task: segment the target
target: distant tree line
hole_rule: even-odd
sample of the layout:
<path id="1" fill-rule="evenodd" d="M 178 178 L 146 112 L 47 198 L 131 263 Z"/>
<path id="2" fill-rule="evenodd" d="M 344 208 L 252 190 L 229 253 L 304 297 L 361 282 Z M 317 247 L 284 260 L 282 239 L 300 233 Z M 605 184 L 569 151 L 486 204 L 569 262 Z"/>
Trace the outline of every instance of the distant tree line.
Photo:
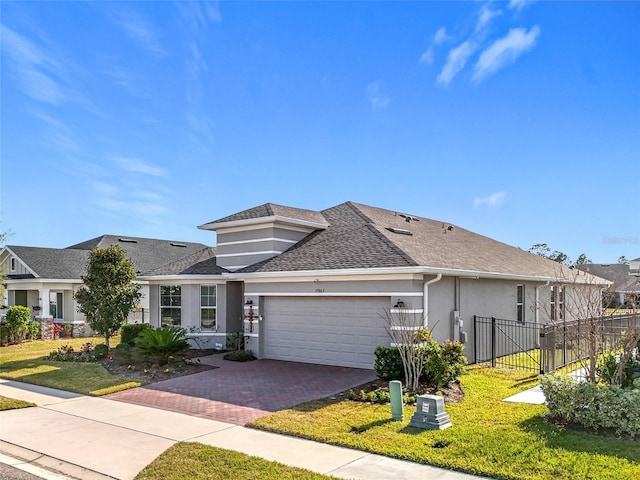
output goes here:
<path id="1" fill-rule="evenodd" d="M 580 254 L 576 261 L 572 262 L 570 258 L 563 252 L 557 250 L 553 250 L 545 243 L 540 243 L 538 244 L 534 244 L 528 251 L 534 254 L 557 262 L 564 265 L 573 266 L 593 263 L 591 259 L 589 259 L 585 253 Z M 620 264 L 629 264 L 629 262 L 624 255 L 618 258 L 617 263 Z"/>

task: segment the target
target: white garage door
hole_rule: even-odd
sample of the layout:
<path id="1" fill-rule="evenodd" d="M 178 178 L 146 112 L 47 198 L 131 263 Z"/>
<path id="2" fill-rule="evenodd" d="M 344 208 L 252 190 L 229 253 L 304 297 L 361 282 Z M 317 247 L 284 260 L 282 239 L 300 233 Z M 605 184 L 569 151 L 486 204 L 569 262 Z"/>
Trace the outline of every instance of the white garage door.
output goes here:
<path id="1" fill-rule="evenodd" d="M 389 338 L 386 330 L 385 309 L 389 309 L 389 298 L 369 297 L 343 297 L 320 298 L 298 297 L 268 297 L 265 301 L 262 329 L 264 337 L 264 356 L 271 359 L 372 369 L 374 360 L 374 351 L 377 345 L 389 345 Z"/>

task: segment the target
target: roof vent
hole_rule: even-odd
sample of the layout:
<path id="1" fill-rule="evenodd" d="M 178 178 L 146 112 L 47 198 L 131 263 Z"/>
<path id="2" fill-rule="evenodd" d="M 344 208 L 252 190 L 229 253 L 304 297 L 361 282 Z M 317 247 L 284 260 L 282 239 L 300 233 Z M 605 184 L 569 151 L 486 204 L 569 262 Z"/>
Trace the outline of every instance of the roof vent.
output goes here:
<path id="1" fill-rule="evenodd" d="M 397 234 L 408 235 L 410 236 L 413 235 L 409 230 L 392 227 L 386 227 L 386 230 L 390 231 Z"/>
<path id="2" fill-rule="evenodd" d="M 185 248 L 187 245 L 183 243 L 179 243 L 171 242 L 170 245 L 176 247 L 181 247 Z"/>
<path id="3" fill-rule="evenodd" d="M 404 214 L 400 214 L 401 217 L 405 218 L 405 220 L 408 224 L 409 223 L 412 221 L 420 221 L 419 218 L 410 215 Z"/>
<path id="4" fill-rule="evenodd" d="M 137 240 L 129 238 L 120 238 L 118 239 L 120 242 L 129 243 L 137 243 Z"/>

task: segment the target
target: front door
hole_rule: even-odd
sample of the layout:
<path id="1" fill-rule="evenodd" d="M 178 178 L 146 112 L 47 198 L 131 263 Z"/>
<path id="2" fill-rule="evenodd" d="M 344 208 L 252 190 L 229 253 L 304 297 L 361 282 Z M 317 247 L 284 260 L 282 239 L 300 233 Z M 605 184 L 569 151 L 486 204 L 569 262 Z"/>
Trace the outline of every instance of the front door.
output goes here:
<path id="1" fill-rule="evenodd" d="M 27 291 L 25 290 L 16 290 L 14 293 L 14 304 L 27 307 Z"/>

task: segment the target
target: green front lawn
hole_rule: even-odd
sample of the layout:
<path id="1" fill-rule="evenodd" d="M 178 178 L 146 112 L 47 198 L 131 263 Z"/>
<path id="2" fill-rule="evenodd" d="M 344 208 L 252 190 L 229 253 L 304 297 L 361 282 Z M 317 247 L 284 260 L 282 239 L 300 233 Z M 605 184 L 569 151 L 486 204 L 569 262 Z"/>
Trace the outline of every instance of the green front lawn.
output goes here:
<path id="1" fill-rule="evenodd" d="M 178 443 L 168 449 L 146 467 L 136 476 L 136 480 L 159 480 L 163 479 L 180 480 L 217 480 L 240 479 L 265 480 L 295 480 L 299 479 L 312 480 L 328 480 L 336 478 L 310 472 L 312 471 L 297 468 L 231 451 L 196 443 Z"/>
<path id="2" fill-rule="evenodd" d="M 0 395 L 0 411 L 16 409 L 31 407 L 36 406 L 36 405 L 32 403 L 3 396 Z"/>
<path id="3" fill-rule="evenodd" d="M 75 338 L 56 340 L 42 340 L 24 343 L 17 345 L 0 347 L 0 378 L 13 380 L 89 395 L 103 395 L 138 386 L 143 383 L 112 375 L 98 363 L 83 363 L 48 361 L 44 359 L 51 351 L 56 350 L 63 345 L 72 345 L 77 351 L 84 344 L 90 341 L 94 343 L 101 343 L 103 338 Z M 112 346 L 118 342 L 115 338 Z"/>
<path id="4" fill-rule="evenodd" d="M 390 405 L 376 405 L 325 399 L 306 403 L 252 422 L 249 426 L 358 449 L 393 457 L 501 479 L 584 479 L 615 480 L 640 478 L 640 441 L 599 436 L 565 429 L 549 424 L 540 416 L 546 412 L 546 406 L 508 403 L 501 402 L 505 398 L 535 385 L 538 378 L 517 372 L 469 367 L 469 374 L 460 378 L 467 397 L 462 402 L 445 406 L 453 424 L 452 428 L 439 431 L 428 431 L 407 427 L 416 407 L 405 407 L 405 421 L 391 421 Z"/>

